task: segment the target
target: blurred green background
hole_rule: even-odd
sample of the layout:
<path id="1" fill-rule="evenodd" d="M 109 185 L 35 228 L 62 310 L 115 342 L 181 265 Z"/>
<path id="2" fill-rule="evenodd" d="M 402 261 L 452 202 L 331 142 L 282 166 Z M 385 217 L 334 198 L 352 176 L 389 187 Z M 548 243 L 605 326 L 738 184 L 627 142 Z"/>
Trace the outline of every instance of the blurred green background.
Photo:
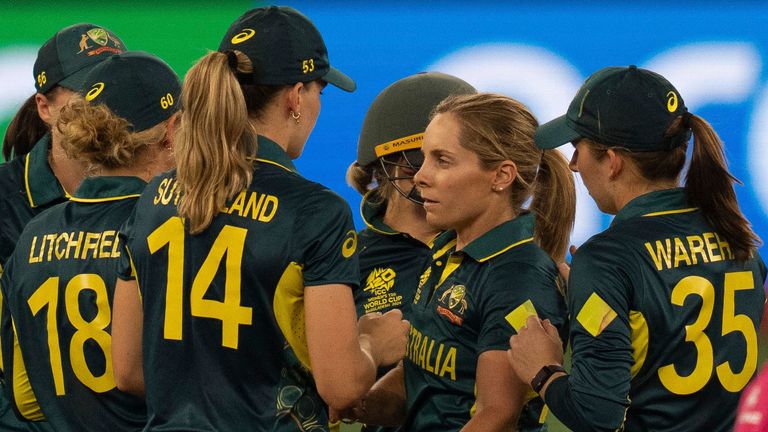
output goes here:
<path id="1" fill-rule="evenodd" d="M 31 1 L 0 1 L 0 83 L 0 94 L 3 100 L 0 106 L 0 136 L 4 136 L 7 125 L 21 103 L 35 91 L 32 73 L 32 64 L 40 46 L 61 28 L 81 22 L 90 22 L 107 28 L 119 36 L 130 50 L 141 50 L 150 52 L 165 60 L 182 78 L 191 65 L 209 50 L 217 48 L 221 38 L 232 21 L 258 2 L 228 0 L 212 2 L 198 0 L 186 1 L 157 1 L 79 2 L 64 0 L 53 2 Z"/>

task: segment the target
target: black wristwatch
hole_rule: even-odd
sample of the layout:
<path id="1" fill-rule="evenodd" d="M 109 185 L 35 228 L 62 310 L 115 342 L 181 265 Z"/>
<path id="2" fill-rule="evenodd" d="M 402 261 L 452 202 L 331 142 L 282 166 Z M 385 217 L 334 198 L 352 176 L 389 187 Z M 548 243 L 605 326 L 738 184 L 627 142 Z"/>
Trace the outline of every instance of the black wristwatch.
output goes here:
<path id="1" fill-rule="evenodd" d="M 553 364 L 551 365 L 547 365 L 541 368 L 541 370 L 535 375 L 530 384 L 534 392 L 539 393 L 543 387 L 549 380 L 554 373 L 559 372 L 566 372 L 564 368 L 561 365 Z"/>

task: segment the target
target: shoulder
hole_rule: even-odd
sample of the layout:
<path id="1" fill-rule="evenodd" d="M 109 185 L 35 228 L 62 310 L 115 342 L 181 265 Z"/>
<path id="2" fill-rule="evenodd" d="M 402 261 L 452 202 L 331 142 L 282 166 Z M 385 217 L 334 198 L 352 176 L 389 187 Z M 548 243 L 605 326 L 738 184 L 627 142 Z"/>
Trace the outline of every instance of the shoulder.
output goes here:
<path id="1" fill-rule="evenodd" d="M 572 266 L 583 265 L 589 267 L 615 268 L 616 265 L 630 266 L 634 266 L 638 259 L 637 248 L 632 246 L 637 243 L 638 237 L 628 232 L 625 226 L 620 229 L 611 228 L 592 237 L 579 247 L 573 257 Z"/>
<path id="2" fill-rule="evenodd" d="M 516 247 L 505 253 L 491 259 L 488 263 L 491 269 L 491 274 L 493 277 L 516 278 L 527 278 L 545 275 L 557 275 L 558 273 L 556 265 L 550 256 L 534 242 L 529 242 Z"/>
<path id="3" fill-rule="evenodd" d="M 559 272 L 553 260 L 535 244 L 531 243 L 527 247 L 520 248 L 515 254 L 507 253 L 489 261 L 486 282 L 486 290 L 491 296 L 495 293 L 505 293 L 509 295 L 526 297 L 539 296 L 559 295 Z"/>
<path id="4" fill-rule="evenodd" d="M 0 200 L 6 200 L 7 198 L 18 194 L 21 189 L 26 189 L 23 179 L 24 177 L 24 162 L 27 156 L 23 155 L 0 165 Z"/>
<path id="5" fill-rule="evenodd" d="M 64 219 L 63 214 L 72 203 L 70 202 L 64 202 L 52 206 L 44 210 L 40 213 L 34 216 L 25 226 L 23 230 L 24 233 L 28 232 L 49 231 L 55 230 L 57 226 L 61 224 Z"/>
<path id="6" fill-rule="evenodd" d="M 309 217 L 327 215 L 351 217 L 351 210 L 347 202 L 339 195 L 321 184 L 309 181 L 306 181 L 306 193 L 303 198 L 301 208 L 305 216 Z"/>

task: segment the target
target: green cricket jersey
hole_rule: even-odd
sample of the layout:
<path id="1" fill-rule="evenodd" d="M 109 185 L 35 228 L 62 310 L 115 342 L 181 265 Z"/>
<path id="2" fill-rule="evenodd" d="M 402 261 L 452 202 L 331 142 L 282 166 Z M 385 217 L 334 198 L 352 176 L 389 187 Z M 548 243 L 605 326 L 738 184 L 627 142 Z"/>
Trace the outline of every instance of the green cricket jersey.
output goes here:
<path id="1" fill-rule="evenodd" d="M 555 415 L 575 431 L 587 430 L 670 431 L 726 431 L 732 427 L 740 393 L 756 371 L 758 354 L 757 333 L 765 299 L 763 286 L 766 276 L 766 267 L 758 255 L 744 263 L 735 262 L 730 246 L 705 220 L 700 210 L 689 206 L 685 189 L 671 189 L 646 194 L 632 200 L 617 215 L 608 230 L 593 237 L 578 249 L 573 259 L 568 292 L 568 304 L 572 319 L 570 338 L 573 355 L 572 374 L 550 382 L 545 399 Z"/>
<path id="2" fill-rule="evenodd" d="M 394 308 L 402 309 L 407 314 L 418 283 L 421 269 L 427 264 L 431 254 L 429 246 L 407 234 L 395 231 L 384 223 L 383 219 L 386 208 L 386 202 L 378 204 L 371 202 L 369 193 L 362 199 L 361 212 L 367 227 L 359 232 L 359 255 L 361 279 L 360 287 L 354 294 L 358 316 L 371 312 L 385 312 Z"/>
<path id="3" fill-rule="evenodd" d="M 0 165 L 0 226 L 0 272 L 13 251 L 19 236 L 26 225 L 34 216 L 56 204 L 66 201 L 67 195 L 53 173 L 48 162 L 48 153 L 51 143 L 50 134 L 46 134 L 38 141 L 30 152 Z M 27 423 L 20 422 L 13 413 L 9 402 L 3 395 L 0 399 L 0 431 L 50 431 L 51 429 L 45 422 Z M 0 369 L 4 368 L 0 361 Z"/>
<path id="4" fill-rule="evenodd" d="M 370 201 L 371 193 L 362 198 L 361 213 L 367 227 L 359 232 L 359 256 L 361 279 L 360 287 L 354 293 L 358 316 L 372 312 L 385 312 L 393 308 L 401 309 L 407 320 L 415 291 L 419 281 L 420 273 L 431 257 L 430 247 L 407 234 L 399 232 L 386 225 L 383 220 L 387 205 L 386 202 L 374 203 Z M 380 432 L 395 431 L 400 428 L 388 428 L 373 426 L 364 426 L 363 431 L 372 432 L 376 431 Z M 393 367 L 379 369 L 380 377 Z"/>
<path id="5" fill-rule="evenodd" d="M 142 400 L 117 390 L 113 375 L 111 357 L 111 306 L 113 301 L 117 264 L 120 256 L 118 230 L 128 217 L 146 183 L 137 177 L 94 177 L 85 179 L 69 202 L 55 206 L 36 217 L 26 226 L 6 267 L 2 280 L 2 291 L 5 302 L 2 330 L 3 353 L 8 390 L 7 394 L 21 416 L 29 420 L 46 419 L 56 431 L 139 431 L 146 422 L 146 410 Z"/>
<path id="6" fill-rule="evenodd" d="M 147 430 L 194 431 L 324 431 L 328 429 L 327 408 L 318 395 L 311 376 L 304 326 L 304 290 L 327 284 L 358 285 L 359 273 L 356 251 L 357 238 L 349 208 L 340 197 L 324 187 L 301 177 L 284 151 L 272 141 L 259 136 L 258 160 L 251 185 L 228 202 L 205 231 L 191 236 L 176 212 L 179 195 L 174 171 L 154 179 L 136 205 L 135 218 L 126 225 L 127 244 L 142 297 L 144 312 L 143 362 L 149 421 Z M 130 278 L 131 269 L 123 267 L 122 278 Z"/>
<path id="7" fill-rule="evenodd" d="M 48 153 L 51 143 L 50 134 L 45 134 L 29 153 L 14 159 L 0 166 L 0 212 L 3 216 L 0 220 L 0 264 L 4 263 L 12 253 L 20 234 L 28 222 L 35 216 L 44 210 L 56 204 L 66 201 L 67 194 L 54 175 L 48 162 Z"/>
<path id="8" fill-rule="evenodd" d="M 456 235 L 453 230 L 442 234 L 434 240 L 432 262 L 421 276 L 410 315 L 411 329 L 404 366 L 408 414 L 403 431 L 459 431 L 470 419 L 475 409 L 475 382 L 478 359 L 483 352 L 491 350 L 506 351 L 509 347 L 509 338 L 524 325 L 527 317 L 534 314 L 543 319 L 550 319 L 564 337 L 567 332 L 567 316 L 564 301 L 558 289 L 558 271 L 552 259 L 533 242 L 534 216 L 526 213 L 492 229 L 459 251 L 455 251 Z M 524 407 L 518 426 L 520 430 L 540 430 L 545 414 L 541 399 L 535 398 Z"/>

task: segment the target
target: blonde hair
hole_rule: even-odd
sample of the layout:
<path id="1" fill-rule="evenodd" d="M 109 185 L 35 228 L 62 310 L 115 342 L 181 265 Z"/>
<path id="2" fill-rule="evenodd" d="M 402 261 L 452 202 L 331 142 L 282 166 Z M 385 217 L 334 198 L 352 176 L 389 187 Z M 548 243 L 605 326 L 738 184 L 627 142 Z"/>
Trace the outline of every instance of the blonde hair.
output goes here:
<path id="1" fill-rule="evenodd" d="M 166 138 L 168 119 L 148 129 L 138 132 L 130 132 L 128 121 L 116 115 L 106 105 L 89 103 L 77 95 L 65 105 L 55 126 L 61 134 L 61 144 L 68 157 L 83 160 L 89 163 L 88 171 L 92 173 L 102 168 L 113 169 L 133 166 L 137 159 L 137 155 L 149 146 L 162 142 Z"/>
<path id="2" fill-rule="evenodd" d="M 209 226 L 213 219 L 229 198 L 247 188 L 251 184 L 257 148 L 257 132 L 249 121 L 246 99 L 238 79 L 228 63 L 228 55 L 220 52 L 210 52 L 196 63 L 186 74 L 182 91 L 182 110 L 180 127 L 174 142 L 174 151 L 177 164 L 177 179 L 182 196 L 178 206 L 179 215 L 187 219 L 190 233 L 199 233 Z M 243 54 L 236 51 L 238 72 L 253 73 L 252 62 Z"/>
<path id="3" fill-rule="evenodd" d="M 529 198 L 533 197 L 530 207 L 535 216 L 534 239 L 557 262 L 564 260 L 575 218 L 576 195 L 573 176 L 563 155 L 556 150 L 541 150 L 536 147 L 533 136 L 539 123 L 525 106 L 512 98 L 492 93 L 475 94 L 449 97 L 436 107 L 433 114 L 452 114 L 461 126 L 460 145 L 477 154 L 485 168 L 493 169 L 506 159 L 516 164 L 517 174 L 511 188 L 511 205 L 518 213 Z"/>

